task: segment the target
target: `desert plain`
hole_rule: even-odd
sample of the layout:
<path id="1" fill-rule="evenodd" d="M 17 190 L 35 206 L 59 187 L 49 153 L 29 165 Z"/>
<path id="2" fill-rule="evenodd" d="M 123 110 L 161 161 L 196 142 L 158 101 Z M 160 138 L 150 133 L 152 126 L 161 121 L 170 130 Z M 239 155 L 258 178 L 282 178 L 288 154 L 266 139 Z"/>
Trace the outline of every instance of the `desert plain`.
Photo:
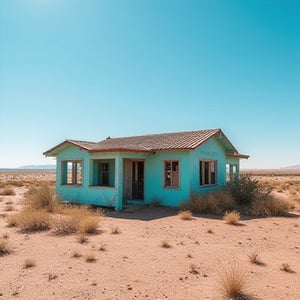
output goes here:
<path id="1" fill-rule="evenodd" d="M 187 299 L 222 299 L 221 282 L 227 271 L 233 269 L 245 278 L 245 293 L 249 299 L 300 299 L 300 174 L 254 174 L 259 180 L 272 186 L 276 195 L 292 203 L 289 215 L 284 217 L 251 218 L 243 216 L 237 226 L 226 224 L 221 216 L 207 215 L 195 215 L 189 220 L 182 220 L 177 209 L 162 207 L 135 207 L 118 212 L 107 208 L 99 218 L 97 233 L 87 235 L 87 242 L 79 243 L 77 234 L 56 235 L 51 229 L 39 232 L 22 232 L 16 227 L 8 227 L 7 217 L 21 210 L 25 194 L 31 186 L 38 186 L 45 182 L 54 187 L 55 183 L 55 172 L 14 172 L 2 171 L 0 175 L 0 199 L 0 239 L 5 241 L 10 249 L 10 253 L 0 256 L 0 299 Z M 2 192 L 8 188 L 15 192 L 9 196 Z M 256 263 L 251 263 L 250 257 L 254 255 L 258 258 Z"/>

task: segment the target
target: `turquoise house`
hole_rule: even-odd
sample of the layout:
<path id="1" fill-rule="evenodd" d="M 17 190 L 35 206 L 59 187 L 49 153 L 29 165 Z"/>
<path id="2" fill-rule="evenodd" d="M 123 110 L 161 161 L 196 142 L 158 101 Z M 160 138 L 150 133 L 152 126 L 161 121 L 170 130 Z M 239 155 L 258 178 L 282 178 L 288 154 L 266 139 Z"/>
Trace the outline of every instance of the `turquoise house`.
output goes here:
<path id="1" fill-rule="evenodd" d="M 154 201 L 159 201 L 161 205 L 177 207 L 184 201 L 188 200 L 192 193 L 203 193 L 220 188 L 226 185 L 227 180 L 239 177 L 239 160 L 249 156 L 240 154 L 220 129 L 181 132 L 116 138 L 111 138 L 98 142 L 91 142 L 71 140 L 67 140 L 48 150 L 44 154 L 49 157 L 56 157 L 56 191 L 64 200 L 86 204 L 113 207 L 118 210 L 129 204 L 149 204 Z"/>

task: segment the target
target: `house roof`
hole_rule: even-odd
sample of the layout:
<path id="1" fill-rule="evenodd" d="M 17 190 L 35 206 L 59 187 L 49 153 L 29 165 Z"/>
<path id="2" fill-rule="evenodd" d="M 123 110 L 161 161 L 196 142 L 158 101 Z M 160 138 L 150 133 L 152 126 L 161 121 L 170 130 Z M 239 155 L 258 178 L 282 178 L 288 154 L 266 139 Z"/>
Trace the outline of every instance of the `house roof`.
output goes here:
<path id="1" fill-rule="evenodd" d="M 67 140 L 52 148 L 45 152 L 44 154 L 48 156 L 55 156 L 62 148 L 69 144 L 77 146 L 89 152 L 151 152 L 166 150 L 189 150 L 194 149 L 216 135 L 220 141 L 225 147 L 227 153 L 233 156 L 243 158 L 248 158 L 248 156 L 241 155 L 231 143 L 224 134 L 221 129 L 213 129 L 211 130 L 204 130 L 184 132 L 167 133 L 138 136 L 111 138 L 101 141 L 97 143 L 71 140 Z"/>

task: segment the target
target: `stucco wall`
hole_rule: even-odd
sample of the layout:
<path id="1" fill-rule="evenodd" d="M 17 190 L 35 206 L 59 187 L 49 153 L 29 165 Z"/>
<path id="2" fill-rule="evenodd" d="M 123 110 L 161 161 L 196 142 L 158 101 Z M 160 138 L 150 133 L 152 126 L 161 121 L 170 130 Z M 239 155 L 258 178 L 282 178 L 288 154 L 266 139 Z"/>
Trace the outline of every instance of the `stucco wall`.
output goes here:
<path id="1" fill-rule="evenodd" d="M 123 165 L 124 159 L 140 160 L 144 160 L 144 203 L 149 204 L 155 200 L 160 201 L 162 205 L 171 206 L 179 206 L 182 201 L 187 201 L 191 192 L 204 193 L 221 187 L 226 184 L 226 163 L 235 163 L 238 167 L 239 159 L 226 159 L 225 154 L 225 150 L 221 142 L 217 138 L 213 138 L 194 150 L 184 151 L 162 151 L 154 154 L 144 153 L 114 153 L 90 154 L 83 150 L 71 145 L 63 149 L 59 154 L 57 158 L 57 181 L 56 185 L 57 191 L 62 198 L 69 201 L 121 208 L 123 203 L 123 187 L 124 181 L 123 174 Z M 114 159 L 115 187 L 108 187 L 92 186 L 93 166 L 92 159 Z M 61 162 L 64 160 L 83 160 L 83 174 L 81 186 L 65 185 L 61 185 Z M 199 163 L 201 159 L 217 160 L 217 184 L 210 186 L 200 186 L 199 175 Z M 179 188 L 174 188 L 164 187 L 164 160 L 179 160 Z"/>

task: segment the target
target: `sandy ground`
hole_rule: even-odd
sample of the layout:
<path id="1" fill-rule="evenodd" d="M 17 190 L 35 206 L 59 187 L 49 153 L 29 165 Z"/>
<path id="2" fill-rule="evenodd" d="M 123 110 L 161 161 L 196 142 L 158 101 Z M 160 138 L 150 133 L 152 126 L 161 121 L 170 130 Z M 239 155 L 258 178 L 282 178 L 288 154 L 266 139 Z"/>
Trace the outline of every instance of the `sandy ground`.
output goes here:
<path id="1" fill-rule="evenodd" d="M 7 235 L 7 240 L 14 253 L 0 257 L 0 299 L 222 299 L 219 290 L 221 273 L 234 264 L 242 271 L 246 273 L 249 293 L 257 299 L 300 299 L 300 212 L 294 211 L 290 217 L 250 219 L 243 219 L 240 226 L 227 225 L 221 218 L 205 216 L 196 216 L 190 221 L 180 220 L 175 209 L 146 207 L 123 212 L 108 211 L 107 216 L 100 219 L 99 226 L 99 234 L 89 236 L 88 244 L 79 244 L 76 235 L 55 236 L 51 230 L 39 233 L 25 234 L 21 233 L 15 228 L 7 228 L 4 214 L 16 213 L 6 211 L 7 202 L 11 202 L 15 210 L 19 210 L 21 201 L 28 187 L 14 187 L 16 196 L 0 196 L 0 236 Z M 262 264 L 258 265 L 249 263 L 248 254 L 257 252 Z M 36 267 L 24 269 L 24 259 L 35 259 Z M 85 262 L 85 256 L 91 253 L 96 256 L 96 262 L 91 263 Z M 288 263 L 293 271 L 289 273 L 280 270 L 282 263 Z M 111 235 L 111 227 L 119 226 L 121 233 Z M 162 248 L 161 244 L 163 240 L 169 241 L 171 248 Z M 78 251 L 83 256 L 78 258 L 71 257 L 74 251 Z M 199 274 L 190 273 L 192 263 Z"/>

